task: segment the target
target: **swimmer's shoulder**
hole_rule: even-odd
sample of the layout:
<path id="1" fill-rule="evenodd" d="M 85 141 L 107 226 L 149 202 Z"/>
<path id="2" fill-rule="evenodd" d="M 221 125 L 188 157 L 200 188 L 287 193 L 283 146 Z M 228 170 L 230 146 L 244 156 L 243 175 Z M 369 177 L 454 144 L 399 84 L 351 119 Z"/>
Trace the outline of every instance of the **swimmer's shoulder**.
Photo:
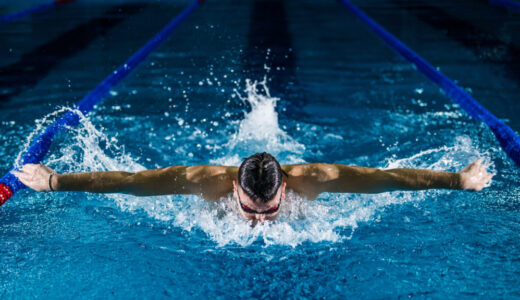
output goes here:
<path id="1" fill-rule="evenodd" d="M 303 164 L 294 164 L 290 165 L 281 165 L 282 170 L 286 173 L 283 175 L 283 179 L 286 183 L 286 190 L 295 193 L 303 195 L 302 183 L 299 179 L 299 177 L 302 173 L 304 166 Z"/>
<path id="2" fill-rule="evenodd" d="M 220 181 L 226 181 L 233 180 L 237 175 L 238 171 L 238 167 L 233 166 L 211 165 L 195 165 L 187 168 L 187 176 L 193 178 L 193 180 L 201 181 L 212 181 L 216 183 Z"/>
<path id="3" fill-rule="evenodd" d="M 339 170 L 336 164 L 320 163 L 303 163 L 304 164 L 281 165 L 282 169 L 290 176 L 285 177 L 287 184 L 286 189 L 292 190 L 296 193 L 309 200 L 313 200 L 317 198 L 319 194 L 326 191 L 327 183 L 338 177 Z"/>
<path id="4" fill-rule="evenodd" d="M 228 197 L 229 193 L 233 193 L 233 182 L 237 177 L 238 171 L 238 167 L 233 166 L 211 165 L 199 165 L 200 171 L 200 175 L 199 181 L 202 185 L 202 192 L 201 196 L 207 201 L 217 201 L 224 197 Z"/>

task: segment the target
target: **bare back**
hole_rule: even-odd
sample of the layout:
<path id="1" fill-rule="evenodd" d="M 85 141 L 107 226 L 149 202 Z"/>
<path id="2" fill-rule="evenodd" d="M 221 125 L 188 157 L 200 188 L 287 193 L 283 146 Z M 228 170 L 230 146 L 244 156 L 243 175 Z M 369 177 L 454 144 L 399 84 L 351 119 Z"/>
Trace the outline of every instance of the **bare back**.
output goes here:
<path id="1" fill-rule="evenodd" d="M 233 180 L 237 180 L 238 176 L 238 167 L 232 166 L 219 166 L 206 165 L 200 166 L 188 167 L 188 178 L 192 178 L 201 183 L 201 196 L 207 201 L 218 201 L 221 197 L 226 197 L 233 192 Z M 290 177 L 283 175 L 283 179 L 287 184 L 286 189 L 291 190 L 295 193 L 309 200 L 314 200 L 320 192 L 316 187 L 312 178 L 319 175 L 319 171 L 312 168 L 310 164 L 299 164 L 297 165 L 282 165 L 281 167 Z"/>

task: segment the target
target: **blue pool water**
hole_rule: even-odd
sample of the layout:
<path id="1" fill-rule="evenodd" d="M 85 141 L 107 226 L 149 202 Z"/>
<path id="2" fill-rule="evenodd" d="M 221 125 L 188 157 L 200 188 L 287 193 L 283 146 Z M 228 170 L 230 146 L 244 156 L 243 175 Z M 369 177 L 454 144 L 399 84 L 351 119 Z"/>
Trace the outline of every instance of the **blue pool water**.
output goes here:
<path id="1" fill-rule="evenodd" d="M 404 59 L 393 52 L 336 1 L 225 1 L 206 1 L 176 32 L 78 125 L 58 135 L 44 163 L 59 172 L 115 170 L 135 171 L 172 165 L 216 164 L 239 165 L 242 159 L 256 152 L 269 151 L 283 164 L 307 162 L 340 163 L 382 168 L 407 167 L 456 171 L 478 158 L 483 158 L 495 176 L 490 187 L 478 193 L 440 190 L 375 194 L 322 194 L 313 202 L 290 194 L 277 221 L 253 228 L 239 217 L 231 198 L 210 204 L 195 196 L 141 197 L 64 192 L 45 194 L 23 189 L 0 208 L 0 291 L 1 298 L 193 298 L 197 297 L 242 298 L 508 298 L 520 297 L 520 213 L 518 168 L 505 156 L 488 127 L 474 121 Z M 184 8 L 189 2 L 78 1 L 0 28 L 0 170 L 4 175 L 34 136 L 85 95 Z M 516 131 L 520 131 L 519 79 L 520 15 L 481 1 L 435 1 L 368 1 L 355 1 L 367 13 L 458 83 Z M 22 3 L 0 6 L 1 15 L 25 7 Z"/>

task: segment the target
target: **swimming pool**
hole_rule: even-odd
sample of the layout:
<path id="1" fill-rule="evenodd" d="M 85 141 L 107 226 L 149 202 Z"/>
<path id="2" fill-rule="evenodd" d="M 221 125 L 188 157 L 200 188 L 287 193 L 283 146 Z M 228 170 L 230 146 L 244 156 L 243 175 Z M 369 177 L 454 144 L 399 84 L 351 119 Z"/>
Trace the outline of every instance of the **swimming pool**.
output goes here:
<path id="1" fill-rule="evenodd" d="M 25 189 L 0 208 L 1 267 L 0 294 L 5 298 L 94 298 L 240 297 L 293 298 L 484 297 L 519 297 L 519 170 L 505 155 L 487 127 L 472 120 L 411 65 L 386 46 L 336 1 L 207 1 L 173 35 L 103 101 L 79 126 L 58 135 L 44 163 L 60 172 L 121 169 L 131 171 L 180 164 L 239 164 L 242 158 L 259 151 L 271 152 L 282 164 L 324 161 L 384 168 L 410 167 L 457 170 L 478 157 L 484 157 L 496 175 L 490 188 L 478 193 L 451 191 L 397 192 L 374 195 L 326 194 L 309 203 L 290 195 L 277 222 L 252 228 L 235 214 L 230 200 L 209 204 L 194 196 L 143 197 L 73 193 L 36 193 Z M 109 3 L 79 2 L 1 27 L 1 76 L 18 79 L 2 86 L 0 156 L 3 175 L 27 143 L 27 138 L 40 125 L 49 123 L 79 100 L 186 6 L 188 1 L 160 3 L 114 1 Z M 518 15 L 478 1 L 454 4 L 450 2 L 357 1 L 361 8 L 470 92 L 479 101 L 518 132 L 520 128 L 518 96 Z"/>

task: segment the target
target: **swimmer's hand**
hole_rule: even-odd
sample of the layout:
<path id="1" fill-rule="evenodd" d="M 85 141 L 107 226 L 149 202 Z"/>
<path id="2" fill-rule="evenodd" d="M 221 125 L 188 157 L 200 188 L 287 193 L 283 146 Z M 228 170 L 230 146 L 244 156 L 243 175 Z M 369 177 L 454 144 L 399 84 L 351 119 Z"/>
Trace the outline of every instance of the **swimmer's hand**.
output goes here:
<path id="1" fill-rule="evenodd" d="M 36 191 L 43 192 L 50 191 L 49 180 L 50 177 L 53 172 L 57 174 L 50 168 L 41 164 L 25 164 L 22 168 L 20 172 L 16 171 L 12 171 L 13 175 L 15 176 L 25 185 Z M 57 186 L 57 176 L 53 176 L 51 184 L 52 184 L 53 188 Z"/>
<path id="2" fill-rule="evenodd" d="M 486 166 L 482 165 L 482 159 L 478 159 L 464 168 L 464 169 L 459 172 L 460 178 L 461 189 L 475 191 L 480 191 L 489 184 L 493 176 L 494 175 L 487 173 Z"/>

